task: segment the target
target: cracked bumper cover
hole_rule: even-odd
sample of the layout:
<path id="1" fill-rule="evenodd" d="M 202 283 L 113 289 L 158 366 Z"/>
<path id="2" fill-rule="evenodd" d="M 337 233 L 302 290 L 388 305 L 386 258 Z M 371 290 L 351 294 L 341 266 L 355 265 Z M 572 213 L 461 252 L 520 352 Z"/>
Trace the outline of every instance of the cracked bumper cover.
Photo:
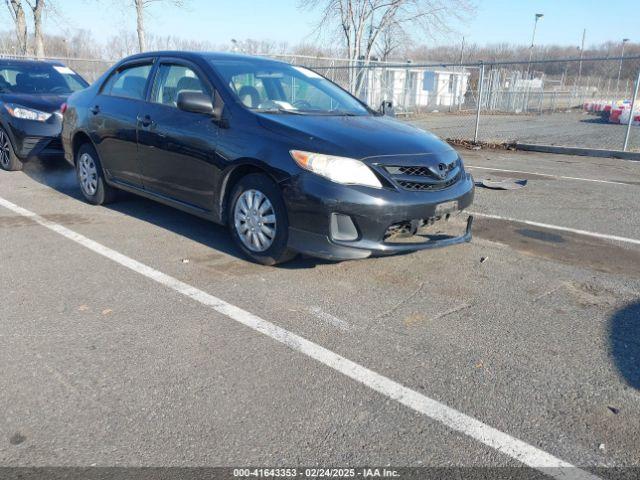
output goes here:
<path id="1" fill-rule="evenodd" d="M 449 246 L 471 241 L 473 217 L 469 217 L 465 231 L 462 235 L 415 243 L 400 243 L 385 241 L 385 234 L 390 226 L 399 222 L 438 217 L 436 207 L 445 202 L 458 201 L 458 210 L 464 210 L 473 203 L 474 189 L 473 177 L 466 172 L 457 183 L 441 191 L 419 192 L 372 188 L 337 184 L 310 174 L 304 174 L 283 185 L 283 194 L 289 213 L 289 247 L 298 252 L 333 260 L 359 259 L 371 256 L 388 255 Z M 352 219 L 358 232 L 358 238 L 352 241 L 335 240 L 331 237 L 330 218 L 333 213 L 347 215 Z"/>

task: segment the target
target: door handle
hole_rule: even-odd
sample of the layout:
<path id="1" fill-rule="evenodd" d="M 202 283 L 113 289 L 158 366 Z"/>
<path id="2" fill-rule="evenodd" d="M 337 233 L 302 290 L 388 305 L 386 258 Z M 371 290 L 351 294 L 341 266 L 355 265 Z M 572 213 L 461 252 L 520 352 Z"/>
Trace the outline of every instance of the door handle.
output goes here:
<path id="1" fill-rule="evenodd" d="M 96 115 L 100 112 L 100 108 L 99 105 L 95 105 L 89 109 L 92 114 Z"/>
<path id="2" fill-rule="evenodd" d="M 138 115 L 137 117 L 137 121 L 144 127 L 148 127 L 152 125 L 154 123 L 149 115 L 143 115 L 145 116 Z"/>

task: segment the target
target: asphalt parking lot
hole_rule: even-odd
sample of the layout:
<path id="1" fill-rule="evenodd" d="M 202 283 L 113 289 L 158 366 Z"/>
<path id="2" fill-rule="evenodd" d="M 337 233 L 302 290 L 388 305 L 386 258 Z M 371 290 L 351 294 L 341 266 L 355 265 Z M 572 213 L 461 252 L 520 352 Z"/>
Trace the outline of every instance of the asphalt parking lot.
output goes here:
<path id="1" fill-rule="evenodd" d="M 510 177 L 529 180 L 525 188 L 511 191 L 476 189 L 474 241 L 469 244 L 400 256 L 334 263 L 302 258 L 275 269 L 245 262 L 223 228 L 158 204 L 129 195 L 108 207 L 92 207 L 81 200 L 73 172 L 64 163 L 30 163 L 19 173 L 0 172 L 0 237 L 2 246 L 0 304 L 0 464 L 6 466 L 195 466 L 284 465 L 511 466 L 557 460 L 612 479 L 615 471 L 596 467 L 640 467 L 640 178 L 640 163 L 622 160 L 497 151 L 461 151 L 476 179 Z"/>
<path id="2" fill-rule="evenodd" d="M 603 149 L 622 150 L 627 129 L 627 125 L 609 123 L 598 116 L 579 111 L 538 114 L 483 114 L 480 119 L 479 131 L 479 140 L 490 143 L 514 142 L 561 146 Z M 406 120 L 445 138 L 469 140 L 473 139 L 476 119 L 475 114 L 462 115 L 443 113 L 432 113 L 420 117 L 410 118 Z M 640 127 L 632 126 L 629 139 L 629 151 L 640 152 Z"/>

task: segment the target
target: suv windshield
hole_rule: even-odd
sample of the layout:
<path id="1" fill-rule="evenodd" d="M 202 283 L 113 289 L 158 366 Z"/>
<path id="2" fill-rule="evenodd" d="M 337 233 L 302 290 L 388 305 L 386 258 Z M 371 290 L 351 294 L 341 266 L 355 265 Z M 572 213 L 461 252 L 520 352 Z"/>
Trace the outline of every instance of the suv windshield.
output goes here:
<path id="1" fill-rule="evenodd" d="M 254 62 L 243 60 L 212 60 L 211 64 L 227 84 L 231 90 L 244 105 L 251 110 L 270 113 L 313 114 L 320 115 L 368 115 L 369 111 L 357 100 L 339 87 L 315 72 L 305 68 L 273 62 L 259 61 Z"/>
<path id="2" fill-rule="evenodd" d="M 8 64 L 0 63 L 0 93 L 21 94 L 30 94 L 34 95 L 47 94 L 67 95 L 87 87 L 87 82 L 67 66 L 43 64 Z"/>

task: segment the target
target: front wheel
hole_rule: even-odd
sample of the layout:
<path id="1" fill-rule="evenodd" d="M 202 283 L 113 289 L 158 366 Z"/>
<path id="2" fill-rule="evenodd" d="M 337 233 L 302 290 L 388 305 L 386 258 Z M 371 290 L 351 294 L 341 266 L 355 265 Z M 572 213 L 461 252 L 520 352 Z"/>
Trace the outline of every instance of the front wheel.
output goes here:
<path id="1" fill-rule="evenodd" d="M 15 171 L 22 170 L 23 164 L 15 154 L 14 150 L 8 135 L 4 129 L 0 127 L 0 166 L 3 170 L 10 171 Z"/>
<path id="2" fill-rule="evenodd" d="M 241 179 L 233 189 L 228 208 L 228 216 L 231 233 L 235 242 L 249 258 L 258 263 L 265 265 L 274 265 L 288 261 L 295 257 L 296 253 L 287 248 L 288 232 L 288 217 L 284 203 L 277 185 L 265 175 L 259 174 L 249 174 Z"/>

